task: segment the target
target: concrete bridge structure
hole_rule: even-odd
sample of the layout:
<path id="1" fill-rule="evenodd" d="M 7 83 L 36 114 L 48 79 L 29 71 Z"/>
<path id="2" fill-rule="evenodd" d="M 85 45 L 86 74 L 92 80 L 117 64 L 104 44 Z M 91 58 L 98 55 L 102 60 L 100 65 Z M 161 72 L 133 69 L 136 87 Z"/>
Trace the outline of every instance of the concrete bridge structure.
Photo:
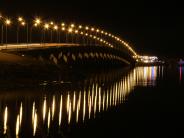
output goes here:
<path id="1" fill-rule="evenodd" d="M 32 23 L 27 21 L 22 17 L 19 17 L 13 20 L 0 16 L 1 30 L 1 37 L 0 52 L 18 56 L 20 57 L 26 57 L 35 59 L 42 62 L 49 62 L 58 66 L 62 65 L 71 66 L 90 66 L 88 65 L 97 66 L 105 66 L 128 65 L 134 65 L 136 61 L 138 55 L 132 47 L 126 42 L 119 37 L 108 32 L 93 26 L 85 25 L 78 25 L 73 23 L 67 24 L 63 22 L 58 23 L 54 23 L 53 21 L 44 20 L 44 21 L 39 18 L 35 18 Z"/>

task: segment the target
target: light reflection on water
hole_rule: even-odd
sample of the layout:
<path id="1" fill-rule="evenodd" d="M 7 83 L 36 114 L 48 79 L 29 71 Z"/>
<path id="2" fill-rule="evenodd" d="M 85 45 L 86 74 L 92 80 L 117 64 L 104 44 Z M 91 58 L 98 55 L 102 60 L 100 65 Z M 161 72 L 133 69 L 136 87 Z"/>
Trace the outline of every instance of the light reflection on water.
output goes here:
<path id="1" fill-rule="evenodd" d="M 4 134 L 6 134 L 7 128 L 7 123 L 8 113 L 8 109 L 6 105 L 4 113 Z"/>
<path id="2" fill-rule="evenodd" d="M 79 87 L 75 86 L 68 90 L 63 89 L 59 89 L 51 92 L 42 91 L 43 94 L 41 95 L 30 98 L 29 96 L 25 96 L 23 100 L 18 98 L 13 100 L 10 102 L 0 103 L 4 105 L 4 108 L 0 110 L 0 114 L 4 114 L 3 123 L 4 124 L 3 131 L 5 135 L 8 133 L 11 135 L 16 137 L 29 134 L 33 136 L 38 135 L 43 135 L 42 133 L 48 134 L 55 129 L 62 129 L 67 126 L 80 124 L 88 120 L 96 117 L 100 113 L 104 112 L 121 104 L 126 101 L 126 96 L 137 86 L 155 86 L 157 77 L 162 77 L 163 73 L 163 67 L 158 67 L 155 66 L 151 67 L 137 67 L 132 70 L 128 73 L 124 74 L 125 75 L 114 72 L 110 74 L 93 75 L 88 79 L 83 82 Z M 20 134 L 24 132 L 24 127 L 29 130 L 25 130 L 28 134 Z M 5 101 L 9 98 L 4 97 L 1 101 Z M 16 103 L 15 106 L 19 106 L 18 108 L 13 106 L 12 107 L 12 103 Z M 16 116 L 10 114 L 16 112 Z M 17 110 L 15 112 L 14 108 Z M 59 132 L 55 130 L 54 132 Z M 28 121 L 31 120 L 31 123 Z M 11 129 L 16 128 L 13 130 Z"/>
<path id="3" fill-rule="evenodd" d="M 183 78 L 184 71 L 184 67 L 183 66 L 179 66 L 179 81 L 182 82 Z"/>

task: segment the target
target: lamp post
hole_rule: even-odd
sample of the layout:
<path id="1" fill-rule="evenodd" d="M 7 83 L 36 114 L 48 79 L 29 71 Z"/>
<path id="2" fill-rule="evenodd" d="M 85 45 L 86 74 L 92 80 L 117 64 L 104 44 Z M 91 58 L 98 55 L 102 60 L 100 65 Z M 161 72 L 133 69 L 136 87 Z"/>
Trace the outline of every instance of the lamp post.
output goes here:
<path id="1" fill-rule="evenodd" d="M 80 32 L 79 41 L 79 43 L 83 44 L 84 40 L 84 38 L 82 34 L 80 33 L 82 32 Z M 79 31 L 82 31 L 80 30 L 82 29 L 82 25 L 80 25 L 78 27 Z"/>
<path id="2" fill-rule="evenodd" d="M 3 32 L 4 28 L 3 24 L 2 23 L 1 30 L 1 45 L 3 45 L 3 40 L 4 30 Z"/>
<path id="3" fill-rule="evenodd" d="M 3 33 L 4 28 L 3 23 L 3 17 L 0 13 L 0 22 L 2 23 L 1 28 L 1 45 L 3 45 L 3 39 L 4 31 Z"/>
<path id="4" fill-rule="evenodd" d="M 76 38 L 75 36 L 76 40 L 75 38 L 75 43 L 78 44 L 78 32 L 80 31 L 76 30 L 75 31 Z"/>
<path id="5" fill-rule="evenodd" d="M 32 32 L 34 27 L 38 27 L 38 24 L 35 23 L 33 26 L 31 26 L 29 34 L 29 43 L 32 43 Z"/>
<path id="6" fill-rule="evenodd" d="M 73 29 L 72 28 L 68 28 L 68 33 L 72 35 Z"/>
<path id="7" fill-rule="evenodd" d="M 63 21 L 61 24 L 61 31 L 64 32 L 65 30 L 65 23 Z M 64 39 L 64 37 L 62 38 Z M 64 40 L 62 41 L 64 42 Z M 66 41 L 66 38 L 65 39 Z M 60 40 L 59 39 L 59 41 L 60 41 Z"/>
<path id="8" fill-rule="evenodd" d="M 93 39 L 90 39 L 90 45 L 93 45 Z M 93 28 L 91 28 L 91 31 L 92 35 L 95 29 Z"/>
<path id="9" fill-rule="evenodd" d="M 98 38 L 98 34 L 100 30 L 98 29 L 96 29 L 96 35 Z M 98 42 L 96 40 L 98 39 L 95 39 L 95 45 L 98 45 Z"/>
<path id="10" fill-rule="evenodd" d="M 55 24 L 54 29 L 56 32 L 56 42 L 58 42 L 58 26 L 56 25 Z"/>
<path id="11" fill-rule="evenodd" d="M 65 34 L 65 43 L 68 43 L 68 31 L 66 29 Z"/>
<path id="12" fill-rule="evenodd" d="M 49 28 L 49 24 L 46 23 L 44 26 L 44 30 L 43 39 L 43 43 L 45 43 L 45 30 L 48 30 Z"/>
<path id="13" fill-rule="evenodd" d="M 88 33 L 89 27 L 87 25 L 85 28 L 86 32 L 87 35 Z M 86 37 L 86 43 L 88 46 L 88 37 Z"/>
<path id="14" fill-rule="evenodd" d="M 29 38 L 29 26 L 28 21 L 26 25 L 27 38 L 27 46 L 28 48 Z"/>
<path id="15" fill-rule="evenodd" d="M 63 27 L 60 29 L 64 32 L 66 30 L 65 27 Z M 66 35 L 64 36 L 66 37 Z M 66 42 L 66 38 L 65 39 Z M 59 39 L 59 41 L 60 41 L 60 40 Z M 64 43 L 64 40 L 63 41 Z"/>
<path id="16" fill-rule="evenodd" d="M 52 43 L 53 38 L 53 34 L 52 29 L 50 29 L 51 33 L 50 31 L 50 42 Z M 54 23 L 52 20 L 50 23 L 51 27 L 55 24 Z"/>
<path id="17" fill-rule="evenodd" d="M 72 24 L 70 26 L 72 30 L 71 35 L 71 41 L 73 44 L 73 33 L 72 33 L 75 26 L 72 22 Z"/>
<path id="18" fill-rule="evenodd" d="M 23 18 L 22 17 L 18 17 L 18 21 L 17 30 L 17 34 L 16 32 L 17 36 L 17 45 L 19 41 L 19 22 L 20 24 L 23 20 Z"/>
<path id="19" fill-rule="evenodd" d="M 19 17 L 18 19 L 17 32 L 17 45 L 19 42 L 19 28 L 20 26 L 24 27 L 26 23 L 25 22 L 22 17 Z"/>
<path id="20" fill-rule="evenodd" d="M 7 39 L 8 32 L 8 28 L 7 30 L 8 27 L 11 23 L 12 22 L 8 19 L 7 18 L 5 22 L 6 28 L 6 47 L 7 49 L 7 45 L 8 37 Z"/>
<path id="21" fill-rule="evenodd" d="M 30 32 L 30 40 L 29 40 L 31 44 L 32 42 L 32 33 L 33 27 L 38 27 L 41 23 L 41 22 L 40 18 L 35 18 L 34 22 L 32 23 L 34 23 L 32 27 L 31 25 Z"/>

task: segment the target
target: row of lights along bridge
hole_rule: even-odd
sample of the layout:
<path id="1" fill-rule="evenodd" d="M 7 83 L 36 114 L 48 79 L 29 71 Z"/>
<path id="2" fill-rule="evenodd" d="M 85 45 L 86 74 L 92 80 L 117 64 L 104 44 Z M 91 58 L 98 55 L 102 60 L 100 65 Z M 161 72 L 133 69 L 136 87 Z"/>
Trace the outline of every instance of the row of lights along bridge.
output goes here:
<path id="1" fill-rule="evenodd" d="M 101 29 L 97 29 L 93 27 L 90 27 L 86 25 L 85 26 L 81 25 L 77 25 L 72 23 L 71 24 L 67 24 L 63 22 L 59 24 L 55 23 L 52 21 L 44 21 L 39 18 L 37 18 L 33 19 L 32 23 L 28 22 L 28 20 L 26 21 L 23 17 L 19 17 L 13 20 L 6 18 L 0 14 L 1 32 L 1 45 L 7 45 L 8 43 L 8 29 L 14 22 L 17 26 L 16 27 L 16 44 L 20 43 L 20 29 L 25 29 L 26 37 L 26 43 L 33 43 L 33 41 L 32 40 L 35 34 L 32 37 L 33 28 L 36 28 L 41 31 L 41 35 L 39 41 L 44 44 L 45 43 L 51 43 L 55 42 L 60 43 L 73 43 L 87 45 L 102 45 L 109 46 L 109 47 L 121 49 L 126 48 L 134 57 L 138 56 L 136 52 L 134 50 L 129 44 L 118 37 Z M 5 28 L 5 35 L 4 32 L 4 26 Z M 4 40 L 4 34 L 5 36 L 5 43 Z M 60 34 L 63 33 L 64 35 Z"/>

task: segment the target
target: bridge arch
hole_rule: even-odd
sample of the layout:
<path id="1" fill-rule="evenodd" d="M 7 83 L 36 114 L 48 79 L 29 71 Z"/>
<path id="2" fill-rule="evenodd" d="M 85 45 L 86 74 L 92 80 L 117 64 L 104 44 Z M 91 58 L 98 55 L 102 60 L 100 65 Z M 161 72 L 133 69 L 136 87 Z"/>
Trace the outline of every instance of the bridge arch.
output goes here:
<path id="1" fill-rule="evenodd" d="M 130 64 L 134 63 L 136 58 L 138 55 L 134 49 L 129 44 L 119 37 L 102 29 L 88 25 L 72 24 L 67 24 L 63 22 L 57 22 L 55 23 L 48 20 L 42 20 L 39 18 L 34 18 L 33 23 L 21 17 L 21 21 L 14 18 L 8 19 L 2 16 L 2 20 L 4 24 L 1 25 L 8 27 L 10 25 L 14 26 L 10 29 L 21 27 L 27 27 L 27 38 L 24 43 L 19 43 L 21 39 L 18 34 L 24 32 L 20 31 L 15 33 L 16 42 L 7 38 L 6 39 L 10 40 L 9 43 L 2 40 L 0 47 L 4 52 L 12 52 L 16 54 L 22 54 L 35 57 L 39 57 L 38 59 L 42 61 L 45 60 L 51 61 L 55 64 L 65 63 L 66 64 L 71 64 L 86 63 L 90 61 L 96 62 L 97 64 L 101 64 L 101 61 L 113 64 L 121 62 L 126 64 Z M 36 52 L 32 55 L 31 52 Z M 37 33 L 34 32 L 37 31 Z"/>

